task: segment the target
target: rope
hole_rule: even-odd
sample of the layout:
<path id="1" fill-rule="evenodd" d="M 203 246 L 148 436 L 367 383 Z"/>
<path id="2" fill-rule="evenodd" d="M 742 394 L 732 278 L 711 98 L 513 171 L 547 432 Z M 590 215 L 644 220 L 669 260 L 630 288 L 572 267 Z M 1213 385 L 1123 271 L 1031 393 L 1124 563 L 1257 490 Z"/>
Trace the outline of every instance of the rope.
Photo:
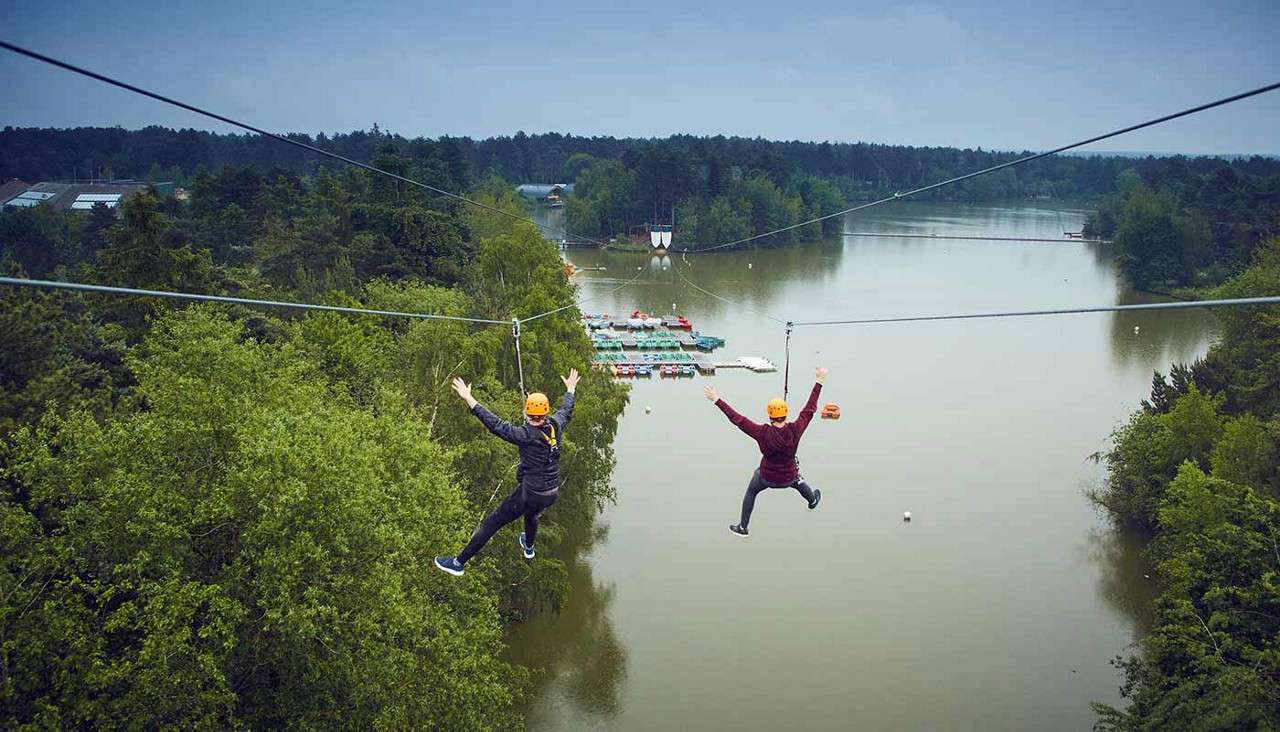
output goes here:
<path id="1" fill-rule="evenodd" d="M 789 320 L 786 324 L 785 366 L 784 367 L 784 401 L 787 397 L 789 388 L 790 341 L 794 323 Z"/>
<path id="2" fill-rule="evenodd" d="M 643 274 L 643 270 L 641 267 L 631 279 L 606 292 L 596 294 L 589 297 L 581 299 L 560 307 L 522 319 L 520 323 L 528 323 L 550 315 L 552 315 L 573 307 L 582 305 L 593 300 L 610 295 L 617 292 L 638 280 Z"/>
<path id="3" fill-rule="evenodd" d="M 525 387 L 520 344 L 521 324 L 519 319 L 513 317 L 512 322 L 512 331 L 515 347 L 517 366 L 519 377 L 519 384 L 522 396 L 527 398 L 528 394 Z"/>
<path id="4" fill-rule="evenodd" d="M 1265 93 L 1280 88 L 1280 81 L 1261 87 L 1110 132 L 1066 145 L 1044 152 L 1023 157 L 936 183 L 904 192 L 897 192 L 888 197 L 802 222 L 711 247 L 687 251 L 702 253 L 733 246 L 823 221 L 835 217 L 862 210 L 901 198 L 907 197 L 1022 164 L 1113 137 Z"/>
<path id="5" fill-rule="evenodd" d="M 356 314 L 494 324 L 500 324 L 506 321 L 422 313 L 415 313 L 301 303 L 295 302 L 248 299 L 223 296 L 117 287 L 79 283 L 0 277 L 0 285 L 106 293 L 113 294 L 227 303 L 256 306 L 337 312 Z"/>
<path id="6" fill-rule="evenodd" d="M 777 323 L 785 325 L 786 321 L 776 318 L 753 307 L 734 302 L 715 293 L 705 289 L 692 282 L 681 273 L 678 267 L 673 265 L 673 269 L 679 278 L 687 284 L 702 293 L 726 303 L 732 305 L 748 310 Z"/>
<path id="7" fill-rule="evenodd" d="M 0 47 L 10 51 L 119 88 L 267 137 L 372 172 L 421 188 L 506 217 L 532 224 L 542 229 L 561 234 L 566 239 L 572 238 L 588 241 L 604 247 L 603 242 L 571 233 L 566 230 L 536 221 L 530 218 L 444 190 L 338 154 L 260 128 L 133 85 L 43 54 L 0 40 Z"/>
<path id="8" fill-rule="evenodd" d="M 818 321 L 808 321 L 796 322 L 795 326 L 814 326 L 950 320 L 1027 316 L 1040 315 L 1053 315 L 1124 311 L 1184 309 L 1188 308 L 1280 304 L 1280 296 L 1260 297 L 1142 304 L 1020 311 L 949 315 L 942 315 Z"/>

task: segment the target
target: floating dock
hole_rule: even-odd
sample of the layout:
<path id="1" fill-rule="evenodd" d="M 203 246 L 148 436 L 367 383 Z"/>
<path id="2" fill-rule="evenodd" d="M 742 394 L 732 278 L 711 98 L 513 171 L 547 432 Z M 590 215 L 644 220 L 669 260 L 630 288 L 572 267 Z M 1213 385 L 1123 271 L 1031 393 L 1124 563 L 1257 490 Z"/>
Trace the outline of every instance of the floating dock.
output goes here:
<path id="1" fill-rule="evenodd" d="M 758 357 L 742 357 L 735 361 L 715 362 L 709 353 L 725 346 L 725 339 L 695 331 L 690 321 L 683 316 L 651 317 L 637 310 L 628 317 L 605 315 L 583 315 L 583 322 L 596 350 L 592 366 L 609 371 L 618 377 L 628 377 L 713 375 L 718 368 L 743 368 L 758 372 L 776 371 L 777 367 L 766 359 Z"/>

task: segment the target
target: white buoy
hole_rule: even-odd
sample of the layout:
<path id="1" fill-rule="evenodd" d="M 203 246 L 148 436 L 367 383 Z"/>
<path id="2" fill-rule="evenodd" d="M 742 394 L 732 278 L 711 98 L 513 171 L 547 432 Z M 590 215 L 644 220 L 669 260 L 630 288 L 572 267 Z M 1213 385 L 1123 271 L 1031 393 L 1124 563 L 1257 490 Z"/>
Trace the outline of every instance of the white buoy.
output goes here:
<path id="1" fill-rule="evenodd" d="M 903 515 L 903 518 L 904 522 L 910 522 L 912 517 L 910 511 L 905 511 Z"/>
<path id="2" fill-rule="evenodd" d="M 1140 329 L 1140 327 L 1138 326 L 1134 326 L 1134 332 L 1135 334 L 1139 333 Z"/>
<path id="3" fill-rule="evenodd" d="M 646 405 L 645 409 L 645 413 L 647 414 L 651 413 L 652 409 L 651 405 Z"/>
<path id="4" fill-rule="evenodd" d="M 753 265 L 752 263 L 748 263 L 748 268 L 749 270 L 752 269 Z"/>

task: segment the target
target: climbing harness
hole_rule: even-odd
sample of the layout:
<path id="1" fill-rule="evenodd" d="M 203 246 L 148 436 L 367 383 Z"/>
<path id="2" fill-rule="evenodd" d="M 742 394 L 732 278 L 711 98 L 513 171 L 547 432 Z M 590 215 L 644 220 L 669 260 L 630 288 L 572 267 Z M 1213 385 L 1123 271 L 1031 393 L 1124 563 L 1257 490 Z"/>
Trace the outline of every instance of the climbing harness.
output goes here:
<path id="1" fill-rule="evenodd" d="M 559 449 L 559 445 L 556 433 L 554 422 L 548 419 L 547 423 L 550 430 L 550 436 L 545 432 L 540 431 L 545 442 L 547 443 L 552 454 L 558 453 Z"/>

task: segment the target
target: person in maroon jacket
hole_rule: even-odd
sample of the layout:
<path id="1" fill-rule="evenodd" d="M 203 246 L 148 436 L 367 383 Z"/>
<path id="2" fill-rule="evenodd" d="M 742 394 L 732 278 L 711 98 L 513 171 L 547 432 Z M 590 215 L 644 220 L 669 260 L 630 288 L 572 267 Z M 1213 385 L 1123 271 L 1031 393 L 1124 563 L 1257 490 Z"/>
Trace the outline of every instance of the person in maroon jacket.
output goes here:
<path id="1" fill-rule="evenodd" d="M 766 409 L 769 419 L 768 424 L 758 424 L 739 414 L 720 398 L 713 387 L 705 387 L 705 395 L 727 416 L 731 423 L 756 441 L 762 454 L 762 459 L 747 488 L 743 501 L 740 522 L 729 526 L 729 530 L 736 535 L 744 537 L 748 536 L 748 525 L 757 495 L 766 488 L 795 488 L 805 500 L 811 510 L 817 507 L 821 497 L 821 490 L 812 490 L 799 474 L 796 453 L 800 439 L 815 414 L 819 394 L 828 373 L 827 369 L 819 367 L 816 371 L 816 381 L 805 405 L 795 422 L 786 423 L 787 403 L 778 397 L 769 401 Z"/>

